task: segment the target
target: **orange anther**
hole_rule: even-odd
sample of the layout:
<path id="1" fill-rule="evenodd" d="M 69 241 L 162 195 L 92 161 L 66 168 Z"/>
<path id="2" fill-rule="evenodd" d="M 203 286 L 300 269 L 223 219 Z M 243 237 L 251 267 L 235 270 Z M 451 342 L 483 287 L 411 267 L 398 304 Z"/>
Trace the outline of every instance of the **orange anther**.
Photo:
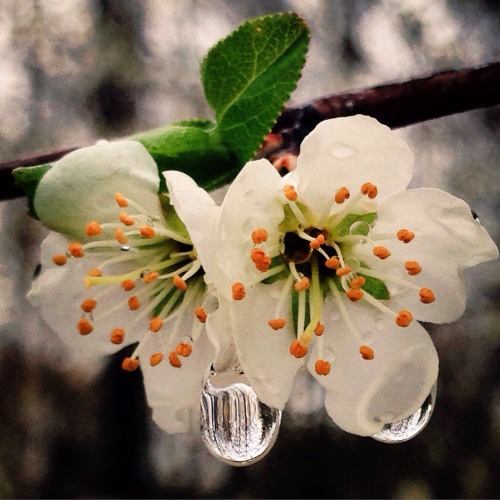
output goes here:
<path id="1" fill-rule="evenodd" d="M 137 359 L 133 359 L 129 357 L 125 357 L 123 361 L 121 367 L 125 370 L 131 372 L 135 370 L 139 367 L 139 362 Z"/>
<path id="2" fill-rule="evenodd" d="M 345 267 L 340 267 L 340 268 L 336 270 L 336 275 L 340 277 L 346 276 L 352 272 L 352 269 L 348 266 L 343 266 Z"/>
<path id="3" fill-rule="evenodd" d="M 102 276 L 102 272 L 97 268 L 91 268 L 87 274 L 87 276 L 92 277 L 98 277 Z"/>
<path id="4" fill-rule="evenodd" d="M 136 310 L 140 308 L 140 302 L 137 296 L 133 296 L 128 299 L 128 306 L 130 310 Z"/>
<path id="5" fill-rule="evenodd" d="M 96 236 L 101 234 L 102 230 L 101 225 L 96 221 L 90 221 L 86 226 L 85 231 L 88 237 L 89 236 Z"/>
<path id="6" fill-rule="evenodd" d="M 360 345 L 359 351 L 363 359 L 367 360 L 371 360 L 374 359 L 374 353 L 373 349 L 368 346 L 364 345 L 362 345 L 361 347 Z"/>
<path id="7" fill-rule="evenodd" d="M 73 257 L 77 257 L 79 258 L 84 256 L 84 253 L 82 244 L 77 242 L 73 242 L 68 245 L 68 251 Z"/>
<path id="8" fill-rule="evenodd" d="M 89 313 L 93 311 L 97 304 L 97 301 L 91 298 L 86 298 L 82 301 L 81 305 L 81 309 L 85 312 Z"/>
<path id="9" fill-rule="evenodd" d="M 116 345 L 123 343 L 125 335 L 125 331 L 124 330 L 120 328 L 115 328 L 117 329 L 113 329 L 110 335 L 110 339 L 113 344 L 118 344 Z"/>
<path id="10" fill-rule="evenodd" d="M 351 289 L 359 289 L 365 284 L 366 280 L 363 276 L 358 276 L 350 281 L 349 285 Z"/>
<path id="11" fill-rule="evenodd" d="M 307 354 L 308 350 L 307 346 L 304 345 L 297 340 L 291 343 L 290 348 L 290 354 L 297 358 L 301 358 L 305 356 Z"/>
<path id="12" fill-rule="evenodd" d="M 339 204 L 345 203 L 343 202 L 350 197 L 350 193 L 348 189 L 345 187 L 341 187 L 335 194 L 334 198 L 336 203 Z"/>
<path id="13" fill-rule="evenodd" d="M 157 279 L 158 279 L 159 275 L 159 273 L 155 271 L 155 272 L 147 272 L 143 278 L 143 282 L 146 284 L 148 284 Z"/>
<path id="14" fill-rule="evenodd" d="M 139 231 L 141 235 L 142 236 L 149 239 L 155 237 L 156 233 L 153 227 L 151 226 L 144 226 L 140 228 Z"/>
<path id="15" fill-rule="evenodd" d="M 256 228 L 252 233 L 251 237 L 254 244 L 258 244 L 267 241 L 268 235 L 267 231 L 263 228 Z"/>
<path id="16" fill-rule="evenodd" d="M 274 330 L 278 330 L 284 327 L 286 323 L 286 320 L 281 318 L 276 318 L 268 321 L 269 326 Z"/>
<path id="17" fill-rule="evenodd" d="M 262 272 L 266 272 L 268 270 L 271 263 L 271 259 L 270 257 L 266 255 L 260 261 L 255 263 L 255 266 L 258 270 Z"/>
<path id="18" fill-rule="evenodd" d="M 361 300 L 364 294 L 364 293 L 361 289 L 357 288 L 358 289 L 354 289 L 350 288 L 352 289 L 347 290 L 346 295 L 350 301 L 355 302 Z"/>
<path id="19" fill-rule="evenodd" d="M 434 302 L 435 298 L 435 296 L 432 290 L 428 288 L 421 288 L 419 293 L 420 297 L 420 301 L 425 304 L 428 304 Z"/>
<path id="20" fill-rule="evenodd" d="M 176 347 L 175 351 L 177 355 L 184 357 L 189 357 L 192 352 L 192 347 L 190 344 L 184 343 L 179 343 Z"/>
<path id="21" fill-rule="evenodd" d="M 162 319 L 159 317 L 154 317 L 150 319 L 149 328 L 152 332 L 157 332 L 162 328 L 163 324 L 163 319 Z"/>
<path id="22" fill-rule="evenodd" d="M 286 184 L 283 188 L 283 191 L 286 198 L 291 201 L 296 201 L 298 197 L 298 195 L 296 191 L 294 186 L 290 184 Z"/>
<path id="23" fill-rule="evenodd" d="M 406 262 L 405 263 L 405 267 L 409 275 L 412 276 L 418 275 L 422 270 L 422 268 L 417 261 L 408 261 Z"/>
<path id="24" fill-rule="evenodd" d="M 402 229 L 397 232 L 397 239 L 405 243 L 408 243 L 414 239 L 415 235 L 414 233 L 406 229 Z"/>
<path id="25" fill-rule="evenodd" d="M 196 307 L 194 313 L 197 318 L 201 323 L 205 323 L 207 319 L 207 314 L 203 308 L 201 307 Z"/>
<path id="26" fill-rule="evenodd" d="M 244 286 L 241 282 L 237 282 L 232 285 L 232 296 L 234 300 L 242 300 L 245 296 L 246 294 Z"/>
<path id="27" fill-rule="evenodd" d="M 303 291 L 308 289 L 310 285 L 310 282 L 308 278 L 306 277 L 302 277 L 300 280 L 300 281 L 294 283 L 294 289 L 299 292 Z"/>
<path id="28" fill-rule="evenodd" d="M 171 351 L 169 355 L 169 361 L 172 367 L 180 368 L 182 365 L 181 361 L 180 361 L 178 356 L 175 351 Z"/>
<path id="29" fill-rule="evenodd" d="M 319 321 L 314 330 L 314 332 L 317 336 L 321 336 L 324 332 L 325 328 L 324 324 L 323 324 L 320 322 Z"/>
<path id="30" fill-rule="evenodd" d="M 124 208 L 128 206 L 128 202 L 124 196 L 121 193 L 117 192 L 116 194 L 115 192 L 114 198 L 117 203 L 120 207 Z"/>
<path id="31" fill-rule="evenodd" d="M 376 186 L 371 183 L 367 182 L 361 186 L 361 193 L 368 196 L 371 199 L 375 198 L 378 194 L 378 190 Z"/>
<path id="32" fill-rule="evenodd" d="M 319 234 L 318 237 L 311 241 L 310 242 L 310 247 L 313 249 L 318 249 L 322 245 L 325 243 L 325 238 L 323 234 Z"/>
<path id="33" fill-rule="evenodd" d="M 62 266 L 66 264 L 67 263 L 67 259 L 66 255 L 62 254 L 56 254 L 58 255 L 53 255 L 52 258 L 53 263 L 59 266 Z"/>
<path id="34" fill-rule="evenodd" d="M 135 224 L 135 219 L 132 217 L 123 212 L 119 214 L 119 219 L 123 224 L 127 226 L 131 226 Z"/>
<path id="35" fill-rule="evenodd" d="M 325 261 L 325 266 L 329 268 L 330 269 L 337 269 L 341 266 L 340 261 L 337 257 L 334 256 Z"/>
<path id="36" fill-rule="evenodd" d="M 80 334 L 82 335 L 86 335 L 90 334 L 93 330 L 93 327 L 89 320 L 85 318 L 81 318 L 77 324 L 77 328 Z"/>
<path id="37" fill-rule="evenodd" d="M 373 254 L 377 257 L 383 260 L 384 259 L 388 258 L 391 254 L 391 253 L 386 247 L 382 246 L 375 246 L 373 249 Z"/>
<path id="38" fill-rule="evenodd" d="M 155 366 L 157 365 L 163 360 L 164 356 L 162 353 L 158 352 L 154 353 L 150 356 L 150 364 L 151 366 Z"/>
<path id="39" fill-rule="evenodd" d="M 413 316 L 410 311 L 406 310 L 401 310 L 396 318 L 396 324 L 401 327 L 407 327 L 412 322 L 413 318 Z"/>
<path id="40" fill-rule="evenodd" d="M 252 248 L 250 255 L 251 260 L 256 264 L 262 261 L 262 259 L 266 256 L 265 251 L 259 248 Z"/>
<path id="41" fill-rule="evenodd" d="M 318 375 L 323 375 L 325 376 L 329 374 L 331 369 L 331 366 L 329 362 L 324 360 L 318 359 L 315 364 L 315 370 Z"/>
<path id="42" fill-rule="evenodd" d="M 121 228 L 117 228 L 114 236 L 117 241 L 121 244 L 125 244 L 128 240 L 123 229 Z"/>
<path id="43" fill-rule="evenodd" d="M 188 287 L 187 283 L 178 275 L 175 275 L 172 280 L 173 285 L 179 290 L 181 291 L 185 291 Z"/>
<path id="44" fill-rule="evenodd" d="M 121 285 L 124 291 L 130 291 L 135 288 L 135 283 L 133 280 L 129 279 L 128 279 L 121 282 Z"/>

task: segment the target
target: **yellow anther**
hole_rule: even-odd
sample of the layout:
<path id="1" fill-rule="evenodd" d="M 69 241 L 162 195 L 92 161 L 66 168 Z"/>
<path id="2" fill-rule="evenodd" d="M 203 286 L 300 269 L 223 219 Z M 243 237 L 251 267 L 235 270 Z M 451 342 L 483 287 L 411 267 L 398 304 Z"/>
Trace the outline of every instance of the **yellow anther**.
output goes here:
<path id="1" fill-rule="evenodd" d="M 97 305 L 97 301 L 91 298 L 87 298 L 82 301 L 81 305 L 81 309 L 85 312 L 89 313 L 93 311 Z"/>
<path id="2" fill-rule="evenodd" d="M 283 187 L 283 191 L 286 198 L 290 201 L 296 201 L 298 197 L 298 195 L 296 191 L 294 186 L 290 184 L 287 184 Z"/>
<path id="3" fill-rule="evenodd" d="M 53 263 L 59 266 L 62 266 L 66 264 L 67 262 L 67 256 L 63 254 L 56 254 L 58 255 L 53 255 L 52 258 Z"/>
<path id="4" fill-rule="evenodd" d="M 308 289 L 310 285 L 310 281 L 309 278 L 305 277 L 302 277 L 299 281 L 294 284 L 294 289 L 299 292 L 303 291 Z"/>
<path id="5" fill-rule="evenodd" d="M 155 237 L 156 233 L 153 227 L 151 226 L 144 226 L 140 228 L 139 231 L 141 235 L 142 236 L 149 239 Z"/>
<path id="6" fill-rule="evenodd" d="M 382 246 L 375 246 L 373 249 L 373 254 L 377 257 L 383 260 L 384 259 L 388 258 L 391 254 L 391 253 L 386 247 Z"/>
<path id="7" fill-rule="evenodd" d="M 258 228 L 253 231 L 251 236 L 252 238 L 253 243 L 256 244 L 262 243 L 267 241 L 268 237 L 268 235 L 267 231 L 263 228 Z"/>
<path id="8" fill-rule="evenodd" d="M 318 375 L 322 375 L 325 376 L 329 374 L 331 369 L 331 366 L 329 362 L 325 360 L 318 359 L 315 363 L 315 370 Z"/>
<path id="9" fill-rule="evenodd" d="M 197 318 L 201 323 L 205 323 L 207 319 L 207 314 L 205 310 L 201 307 L 196 307 L 194 313 Z"/>
<path id="10" fill-rule="evenodd" d="M 368 346 L 364 345 L 362 345 L 361 347 L 360 345 L 359 351 L 363 359 L 367 360 L 371 360 L 374 359 L 374 353 L 373 349 Z"/>
<path id="11" fill-rule="evenodd" d="M 135 370 L 139 367 L 139 362 L 137 359 L 133 359 L 129 357 L 125 357 L 123 361 L 121 367 L 125 370 L 131 372 Z"/>
<path id="12" fill-rule="evenodd" d="M 135 288 L 135 283 L 133 280 L 129 279 L 128 279 L 121 282 L 121 287 L 126 291 L 130 291 Z"/>
<path id="13" fill-rule="evenodd" d="M 154 353 L 150 356 L 150 364 L 151 366 L 155 366 L 159 364 L 163 360 L 164 356 L 162 353 L 158 352 Z"/>
<path id="14" fill-rule="evenodd" d="M 262 272 L 266 272 L 268 270 L 271 263 L 271 259 L 270 257 L 266 255 L 260 261 L 255 263 L 255 266 L 258 270 Z"/>
<path id="15" fill-rule="evenodd" d="M 350 281 L 349 285 L 351 289 L 359 289 L 365 284 L 366 280 L 363 276 L 358 276 Z"/>
<path id="16" fill-rule="evenodd" d="M 117 241 L 121 244 L 123 244 L 127 243 L 128 239 L 125 234 L 124 230 L 121 228 L 117 228 L 114 236 Z"/>
<path id="17" fill-rule="evenodd" d="M 163 324 L 163 320 L 159 317 L 152 317 L 149 324 L 149 329 L 153 332 L 157 332 L 162 328 Z"/>
<path id="18" fill-rule="evenodd" d="M 307 346 L 303 345 L 300 341 L 296 340 L 291 343 L 290 348 L 290 354 L 297 358 L 301 358 L 305 356 L 307 354 L 308 350 Z"/>
<path id="19" fill-rule="evenodd" d="M 128 306 L 130 310 L 136 310 L 140 308 L 140 302 L 137 296 L 133 296 L 128 299 Z"/>
<path id="20" fill-rule="evenodd" d="M 319 234 L 318 237 L 311 241 L 310 242 L 310 248 L 315 249 L 317 250 L 319 247 L 325 243 L 325 238 L 323 234 Z"/>
<path id="21" fill-rule="evenodd" d="M 405 263 L 405 268 L 410 276 L 414 276 L 419 274 L 422 270 L 422 268 L 417 261 L 408 261 L 406 262 Z"/>
<path id="22" fill-rule="evenodd" d="M 97 268 L 93 268 L 88 271 L 87 276 L 92 277 L 98 277 L 102 276 L 102 272 Z"/>
<path id="23" fill-rule="evenodd" d="M 117 192 L 116 194 L 115 192 L 114 198 L 116 202 L 120 207 L 124 208 L 128 206 L 128 202 L 124 196 L 121 193 Z"/>
<path id="24" fill-rule="evenodd" d="M 427 288 L 421 288 L 419 294 L 421 303 L 427 304 L 431 303 L 435 301 L 435 297 L 433 292 L 431 289 Z"/>
<path id="25" fill-rule="evenodd" d="M 131 226 L 135 224 L 135 219 L 132 217 L 123 212 L 119 214 L 119 219 L 124 225 L 129 226 Z"/>
<path id="26" fill-rule="evenodd" d="M 276 318 L 268 321 L 269 326 L 274 330 L 278 330 L 283 328 L 286 324 L 286 320 L 281 318 Z"/>
<path id="27" fill-rule="evenodd" d="M 125 336 L 125 332 L 124 330 L 120 328 L 115 328 L 117 329 L 113 329 L 110 335 L 110 340 L 113 344 L 117 344 L 118 345 L 123 343 Z"/>
<path id="28" fill-rule="evenodd" d="M 153 272 L 148 272 L 143 278 L 143 282 L 146 284 L 148 284 L 157 279 L 158 279 L 159 275 L 159 273 L 155 271 Z"/>
<path id="29" fill-rule="evenodd" d="M 361 193 L 368 196 L 368 198 L 372 199 L 376 197 L 378 193 L 378 190 L 376 186 L 369 182 L 367 182 L 361 186 Z"/>
<path id="30" fill-rule="evenodd" d="M 176 347 L 176 351 L 175 349 L 176 354 L 183 357 L 187 357 L 191 355 L 192 351 L 192 347 L 190 344 L 184 343 L 179 343 Z"/>
<path id="31" fill-rule="evenodd" d="M 396 324 L 401 327 L 407 327 L 412 322 L 413 318 L 413 316 L 410 311 L 406 310 L 401 310 L 396 318 Z"/>
<path id="32" fill-rule="evenodd" d="M 340 277 L 346 276 L 352 272 L 352 269 L 348 266 L 343 266 L 345 267 L 340 267 L 340 268 L 336 270 L 336 275 Z"/>
<path id="33" fill-rule="evenodd" d="M 340 268 L 341 264 L 339 258 L 334 256 L 325 261 L 325 266 L 329 268 L 330 269 L 336 269 Z"/>
<path id="34" fill-rule="evenodd" d="M 172 351 L 169 355 L 169 361 L 172 367 L 179 368 L 182 366 L 181 360 L 180 362 L 178 355 L 175 353 L 177 352 Z"/>
<path id="35" fill-rule="evenodd" d="M 317 336 L 321 336 L 324 332 L 325 328 L 324 324 L 323 324 L 320 322 L 318 322 L 314 330 L 314 332 Z"/>
<path id="36" fill-rule="evenodd" d="M 181 291 L 185 291 L 188 287 L 187 283 L 178 275 L 175 275 L 173 278 L 172 282 L 175 287 L 179 290 Z"/>
<path id="37" fill-rule="evenodd" d="M 336 203 L 340 204 L 344 203 L 346 199 L 349 199 L 350 195 L 350 194 L 349 190 L 345 187 L 341 187 L 335 194 L 334 198 Z"/>
<path id="38" fill-rule="evenodd" d="M 77 324 L 77 328 L 80 334 L 82 335 L 86 335 L 90 334 L 93 330 L 93 326 L 87 318 L 81 318 Z"/>
<path id="39" fill-rule="evenodd" d="M 232 296 L 234 300 L 242 300 L 245 296 L 246 294 L 244 286 L 241 282 L 237 282 L 232 285 Z"/>
<path id="40" fill-rule="evenodd" d="M 77 242 L 73 242 L 68 245 L 68 252 L 74 257 L 75 257 L 79 258 L 84 256 L 84 252 L 82 244 Z"/>
<path id="41" fill-rule="evenodd" d="M 353 302 L 356 302 L 362 299 L 364 292 L 360 289 L 358 288 L 354 289 L 350 288 L 352 289 L 347 290 L 346 295 L 349 300 Z"/>
<path id="42" fill-rule="evenodd" d="M 101 234 L 102 230 L 101 225 L 96 221 L 90 221 L 86 226 L 85 231 L 88 237 L 89 236 L 96 236 Z"/>
<path id="43" fill-rule="evenodd" d="M 397 232 L 397 239 L 405 243 L 408 243 L 414 239 L 415 235 L 414 233 L 406 229 L 402 229 Z"/>

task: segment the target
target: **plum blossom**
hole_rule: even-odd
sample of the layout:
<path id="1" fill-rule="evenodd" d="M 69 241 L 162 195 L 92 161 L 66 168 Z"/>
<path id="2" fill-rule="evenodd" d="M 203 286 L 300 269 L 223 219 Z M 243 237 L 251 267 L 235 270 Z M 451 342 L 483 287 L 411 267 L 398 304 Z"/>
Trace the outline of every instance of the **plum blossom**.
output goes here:
<path id="1" fill-rule="evenodd" d="M 429 335 L 417 321 L 440 323 L 455 321 L 464 311 L 466 301 L 463 270 L 499 256 L 497 247 L 463 201 L 438 189 L 406 189 L 411 179 L 414 157 L 408 145 L 396 134 L 370 117 L 361 115 L 324 121 L 303 141 L 295 170 L 283 178 L 267 160 L 249 161 L 232 184 L 219 207 L 190 178 L 179 172 L 165 173 L 173 205 L 189 231 L 206 274 L 206 281 L 214 284 L 219 294 L 219 312 L 227 322 L 241 367 L 262 402 L 282 410 L 288 399 L 296 372 L 304 365 L 326 390 L 325 408 L 335 423 L 347 432 L 367 436 L 377 434 L 385 425 L 406 418 L 418 410 L 436 382 L 438 374 L 438 356 Z"/>
<path id="2" fill-rule="evenodd" d="M 140 143 L 132 141 L 119 141 L 111 143 L 102 142 L 73 152 L 56 162 L 41 180 L 34 198 L 34 207 L 42 223 L 53 230 L 43 242 L 41 254 L 42 270 L 28 295 L 32 303 L 40 307 L 43 318 L 62 340 L 83 354 L 110 354 L 118 351 L 126 345 L 138 343 L 135 351 L 123 360 L 123 369 L 133 371 L 141 364 L 148 401 L 153 410 L 153 419 L 167 432 L 188 431 L 193 412 L 198 412 L 200 391 L 207 371 L 215 355 L 215 350 L 205 334 L 205 324 L 212 300 L 203 279 L 203 271 L 189 235 L 170 204 L 167 195 L 158 195 L 159 177 L 156 163 Z"/>

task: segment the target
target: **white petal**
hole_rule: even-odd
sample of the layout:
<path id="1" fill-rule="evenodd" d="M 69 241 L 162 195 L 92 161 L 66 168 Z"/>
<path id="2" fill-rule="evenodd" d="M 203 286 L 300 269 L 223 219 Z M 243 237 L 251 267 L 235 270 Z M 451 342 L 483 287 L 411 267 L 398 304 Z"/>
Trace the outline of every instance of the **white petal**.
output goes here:
<path id="1" fill-rule="evenodd" d="M 436 301 L 430 304 L 422 304 L 419 299 L 418 289 L 398 287 L 400 291 L 393 296 L 420 320 L 439 323 L 454 321 L 461 316 L 465 308 L 466 296 L 462 270 L 498 257 L 498 249 L 484 228 L 472 217 L 470 208 L 464 201 L 438 189 L 415 189 L 396 195 L 383 204 L 380 208 L 374 234 L 389 233 L 395 235 L 399 229 L 405 228 L 415 233 L 415 239 L 406 245 L 396 239 L 377 242 L 388 247 L 392 255 L 384 261 L 371 263 L 374 269 L 397 275 L 406 279 L 417 286 L 430 288 L 435 293 Z M 409 277 L 404 268 L 404 263 L 409 260 L 417 261 L 422 267 L 422 272 L 418 276 Z"/>
<path id="2" fill-rule="evenodd" d="M 230 304 L 231 310 L 231 323 L 238 356 L 245 374 L 261 401 L 269 406 L 282 409 L 289 397 L 296 372 L 303 364 L 302 360 L 294 358 L 289 352 L 290 343 L 296 338 L 292 331 L 292 321 L 288 309 L 282 316 L 287 322 L 287 327 L 277 331 L 270 328 L 267 322 L 275 317 L 275 307 L 284 282 L 276 282 L 269 285 L 260 284 L 248 290 L 244 299 L 240 301 L 234 301 Z"/>
<path id="3" fill-rule="evenodd" d="M 327 412 L 338 426 L 348 432 L 360 435 L 372 435 L 380 431 L 385 423 L 403 419 L 415 412 L 424 402 L 437 378 L 438 370 L 438 358 L 433 344 L 428 334 L 418 323 L 414 322 L 407 328 L 398 327 L 390 317 L 379 317 L 368 307 L 361 304 L 351 304 L 344 301 L 350 317 L 358 329 L 364 343 L 373 348 L 375 355 L 374 360 L 364 360 L 359 353 L 360 342 L 349 331 L 343 320 L 330 321 L 325 317 L 326 330 L 323 335 L 325 344 L 324 355 L 331 360 L 331 373 L 326 376 L 318 376 L 314 370 L 314 363 L 318 355 L 316 350 L 311 355 L 308 365 L 309 370 L 328 391 L 325 400 Z"/>
<path id="4" fill-rule="evenodd" d="M 396 193 L 404 190 L 411 180 L 414 157 L 406 142 L 394 132 L 374 119 L 364 115 L 357 115 L 352 117 L 338 118 L 322 121 L 303 141 L 296 168 L 290 176 L 290 182 L 298 186 L 299 200 L 307 204 L 315 214 L 321 214 L 325 206 L 330 206 L 335 192 L 342 186 L 347 187 L 352 194 L 359 192 L 361 186 L 369 181 L 378 187 L 378 200 L 381 201 Z"/>
<path id="5" fill-rule="evenodd" d="M 149 216 L 161 218 L 162 214 L 157 194 L 159 186 L 159 178 L 156 164 L 145 148 L 140 143 L 133 141 L 120 141 L 98 144 L 72 152 L 55 163 L 42 179 L 35 194 L 34 203 L 37 214 L 44 225 L 71 238 L 81 239 L 85 237 L 85 225 L 93 219 L 101 223 L 115 221 L 120 210 L 114 199 L 114 194 L 119 191 L 125 196 L 133 199 L 143 207 Z"/>

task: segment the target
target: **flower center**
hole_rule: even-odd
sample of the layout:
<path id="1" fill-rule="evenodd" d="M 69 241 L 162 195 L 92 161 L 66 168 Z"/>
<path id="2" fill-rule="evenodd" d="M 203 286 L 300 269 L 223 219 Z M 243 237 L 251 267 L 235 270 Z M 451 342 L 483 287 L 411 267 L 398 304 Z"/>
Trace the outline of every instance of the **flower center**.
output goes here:
<path id="1" fill-rule="evenodd" d="M 173 215 L 166 213 L 166 219 L 150 216 L 143 207 L 131 198 L 116 192 L 115 199 L 118 206 L 116 222 L 99 223 L 95 220 L 88 223 L 85 229 L 88 239 L 84 242 L 70 242 L 65 253 L 52 256 L 56 266 L 66 265 L 69 259 L 90 259 L 94 265 L 85 275 L 82 289 L 81 316 L 76 326 L 78 332 L 82 335 L 87 335 L 99 329 L 99 321 L 112 316 L 117 318 L 116 327 L 110 332 L 95 332 L 99 335 L 106 334 L 112 344 L 122 344 L 127 339 L 127 331 L 143 331 L 139 343 L 132 356 L 124 359 L 122 367 L 130 372 L 139 366 L 139 355 L 148 350 L 153 336 L 160 335 L 162 352 L 149 352 L 149 361 L 153 367 L 161 362 L 167 352 L 171 366 L 181 367 L 182 363 L 179 357 L 190 356 L 194 344 L 202 332 L 202 325 L 206 320 L 206 313 L 201 306 L 205 289 L 202 268 L 191 241 L 184 231 L 173 229 L 176 224 L 169 224 Z M 190 335 L 186 336 L 181 330 L 180 320 L 190 308 L 193 312 L 193 327 Z M 119 324 L 124 308 L 134 312 L 135 318 L 126 325 Z M 100 304 L 113 295 L 121 296 L 113 307 L 101 310 Z M 167 322 L 173 322 L 167 335 L 164 328 Z M 89 291 L 83 296 L 85 287 Z"/>

